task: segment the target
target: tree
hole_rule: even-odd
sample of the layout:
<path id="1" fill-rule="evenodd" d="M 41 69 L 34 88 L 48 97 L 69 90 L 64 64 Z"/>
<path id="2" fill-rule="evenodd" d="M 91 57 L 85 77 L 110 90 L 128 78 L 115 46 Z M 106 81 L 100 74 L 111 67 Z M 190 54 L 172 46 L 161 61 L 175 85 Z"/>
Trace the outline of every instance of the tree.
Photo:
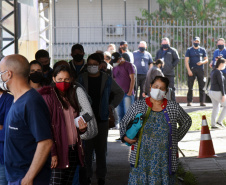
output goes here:
<path id="1" fill-rule="evenodd" d="M 218 20 L 216 21 L 225 20 L 226 4 L 226 0 L 156 0 L 159 4 L 160 8 L 160 10 L 156 10 L 155 12 L 150 14 L 147 9 L 143 9 L 142 12 L 142 18 L 136 18 L 139 20 L 143 20 L 160 19 L 162 20 L 167 19 L 182 20 L 203 21 Z"/>

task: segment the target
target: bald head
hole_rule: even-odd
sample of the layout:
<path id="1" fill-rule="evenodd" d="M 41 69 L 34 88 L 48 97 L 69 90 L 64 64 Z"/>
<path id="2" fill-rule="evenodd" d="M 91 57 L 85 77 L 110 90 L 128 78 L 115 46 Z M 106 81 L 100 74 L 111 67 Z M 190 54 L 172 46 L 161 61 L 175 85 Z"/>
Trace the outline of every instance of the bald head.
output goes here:
<path id="1" fill-rule="evenodd" d="M 12 71 L 14 75 L 19 77 L 28 78 L 30 70 L 29 62 L 28 61 L 24 56 L 17 54 L 12 54 L 14 55 L 9 55 L 3 58 L 1 62 L 1 68 L 4 68 L 0 70 L 2 71 L 5 70 Z"/>

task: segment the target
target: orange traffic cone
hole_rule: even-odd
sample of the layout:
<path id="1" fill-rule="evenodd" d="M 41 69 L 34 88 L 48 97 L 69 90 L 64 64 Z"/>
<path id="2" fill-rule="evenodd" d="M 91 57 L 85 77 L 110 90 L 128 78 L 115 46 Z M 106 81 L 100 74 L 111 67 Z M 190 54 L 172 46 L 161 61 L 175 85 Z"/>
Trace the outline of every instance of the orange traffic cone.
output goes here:
<path id="1" fill-rule="evenodd" d="M 198 158 L 205 158 L 218 157 L 215 154 L 215 153 L 211 137 L 208 125 L 206 120 L 206 116 L 204 114 L 202 117 L 202 121 L 201 138 L 200 143 L 199 154 Z"/>

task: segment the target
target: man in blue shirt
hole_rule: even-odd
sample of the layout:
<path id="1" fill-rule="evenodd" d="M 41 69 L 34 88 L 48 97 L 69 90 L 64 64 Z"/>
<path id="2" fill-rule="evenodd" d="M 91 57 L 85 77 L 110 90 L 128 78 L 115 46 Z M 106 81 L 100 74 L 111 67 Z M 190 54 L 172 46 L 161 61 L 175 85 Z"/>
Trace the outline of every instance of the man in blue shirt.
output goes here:
<path id="1" fill-rule="evenodd" d="M 0 88 L 0 185 L 6 185 L 8 184 L 5 176 L 5 172 L 4 157 L 4 148 L 5 132 L 6 120 L 8 112 L 12 104 L 13 100 L 13 96 L 8 93 L 7 93 Z"/>
<path id="2" fill-rule="evenodd" d="M 171 95 L 171 99 L 174 101 L 176 101 L 175 92 L 174 80 L 175 74 L 175 68 L 179 62 L 179 58 L 180 60 L 178 53 L 176 49 L 170 46 L 170 43 L 169 38 L 165 37 L 166 38 L 162 38 L 161 47 L 157 52 L 156 54 L 155 61 L 159 60 L 157 59 L 162 59 L 164 62 L 165 63 L 163 69 L 162 69 L 164 76 L 168 78 L 170 83 L 169 84 L 169 88 L 173 89 L 172 90 Z"/>
<path id="3" fill-rule="evenodd" d="M 149 68 L 151 68 L 153 64 L 152 64 L 153 62 L 151 54 L 149 52 L 145 51 L 147 48 L 147 43 L 144 41 L 140 41 L 138 48 L 139 49 L 133 52 L 134 60 L 134 65 L 136 66 L 137 70 L 137 80 L 136 93 L 135 100 L 137 100 L 138 96 L 138 89 L 140 86 L 140 91 L 139 100 L 143 99 L 144 97 L 142 96 L 143 92 L 143 88 L 146 77 L 147 71 L 148 73 Z"/>
<path id="4" fill-rule="evenodd" d="M 14 96 L 14 101 L 8 113 L 6 121 L 4 154 L 7 180 L 9 185 L 26 185 L 30 184 L 39 185 L 39 184 L 48 185 L 49 183 L 51 173 L 50 164 L 50 152 L 52 145 L 50 118 L 48 108 L 40 94 L 36 90 L 31 88 L 28 83 L 29 70 L 29 63 L 26 58 L 20 55 L 9 55 L 2 59 L 0 63 L 0 88 L 4 90 L 10 90 Z"/>
<path id="5" fill-rule="evenodd" d="M 187 102 L 187 106 L 191 106 L 191 104 L 193 97 L 193 87 L 195 79 L 197 78 L 199 87 L 200 106 L 206 106 L 204 103 L 205 93 L 204 88 L 205 84 L 204 79 L 204 63 L 205 65 L 208 61 L 208 58 L 205 49 L 199 46 L 200 44 L 200 39 L 199 37 L 195 37 L 193 41 L 193 47 L 188 48 L 185 57 L 185 65 L 187 69 L 188 73 L 188 85 Z"/>
<path id="6" fill-rule="evenodd" d="M 217 45 L 218 49 L 215 50 L 213 54 L 213 58 L 210 64 L 210 67 L 213 68 L 214 68 L 216 64 L 216 60 L 219 58 L 224 57 L 222 58 L 226 59 L 226 54 L 225 39 L 223 38 L 219 38 L 217 41 Z M 226 80 L 226 68 L 223 70 L 221 70 Z M 225 79 L 224 83 L 225 91 L 226 89 L 226 81 Z"/>

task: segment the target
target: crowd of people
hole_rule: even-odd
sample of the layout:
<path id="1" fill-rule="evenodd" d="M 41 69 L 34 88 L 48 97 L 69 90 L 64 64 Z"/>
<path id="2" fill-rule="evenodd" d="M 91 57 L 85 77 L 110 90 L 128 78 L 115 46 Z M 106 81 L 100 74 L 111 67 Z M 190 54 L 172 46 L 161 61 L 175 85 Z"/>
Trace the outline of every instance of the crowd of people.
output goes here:
<path id="1" fill-rule="evenodd" d="M 0 185 L 7 185 L 69 185 L 77 183 L 83 185 L 92 184 L 93 171 L 92 162 L 96 161 L 96 175 L 99 185 L 104 185 L 107 172 L 107 141 L 109 126 L 109 117 L 113 117 L 115 125 L 120 131 L 120 140 L 131 146 L 130 159 L 131 170 L 129 176 L 128 184 L 174 184 L 177 167 L 177 157 L 178 143 L 188 131 L 192 123 L 191 118 L 176 101 L 174 82 L 175 76 L 175 68 L 180 60 L 177 50 L 170 46 L 170 41 L 167 37 L 161 39 L 161 48 L 157 51 L 154 61 L 147 49 L 146 41 L 140 41 L 137 51 L 129 52 L 127 41 L 122 41 L 117 52 L 115 44 L 110 44 L 105 51 L 98 51 L 88 56 L 87 60 L 84 59 L 85 51 L 81 44 L 72 45 L 71 52 L 72 60 L 68 62 L 64 60 L 57 61 L 51 69 L 49 53 L 45 50 L 38 50 L 35 55 L 35 60 L 29 62 L 24 56 L 16 54 L 4 57 L 0 63 Z M 223 125 L 223 120 L 226 115 L 225 84 L 225 61 L 226 55 L 225 40 L 221 37 L 217 43 L 218 47 L 210 64 L 213 69 L 211 73 L 211 85 L 209 95 L 213 104 L 211 125 L 213 129 Z M 204 75 L 204 66 L 208 61 L 206 50 L 200 46 L 200 37 L 194 37 L 193 46 L 187 49 L 185 63 L 188 74 L 188 84 L 187 105 L 192 106 L 194 79 L 198 79 L 200 98 L 200 106 L 205 106 Z M 129 138 L 127 132 L 135 122 L 137 114 L 143 114 L 143 124 L 135 138 Z M 223 108 L 220 117 L 216 121 L 221 104 Z"/>

